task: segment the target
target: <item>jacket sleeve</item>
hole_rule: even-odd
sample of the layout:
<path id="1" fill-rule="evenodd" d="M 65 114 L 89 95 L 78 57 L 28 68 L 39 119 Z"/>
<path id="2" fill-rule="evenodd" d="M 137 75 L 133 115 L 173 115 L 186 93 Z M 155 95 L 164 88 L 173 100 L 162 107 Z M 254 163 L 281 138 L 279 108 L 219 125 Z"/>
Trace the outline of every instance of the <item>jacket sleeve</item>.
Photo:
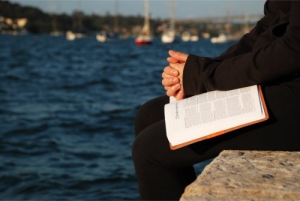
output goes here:
<path id="1" fill-rule="evenodd" d="M 269 29 L 263 28 L 264 32 L 258 31 L 259 35 L 249 42 L 245 41 L 234 47 L 234 50 L 229 50 L 219 58 L 214 58 L 200 57 L 193 55 L 189 55 L 184 69 L 183 78 L 183 82 L 184 90 L 186 95 L 193 95 L 213 90 L 228 90 L 258 84 L 263 84 L 275 80 L 281 79 L 291 74 L 299 73 L 300 69 L 300 1 L 291 1 L 291 8 L 289 18 L 289 23 L 280 24 L 273 27 L 271 18 L 274 18 L 274 14 L 280 12 L 271 2 L 265 5 L 265 11 L 266 15 L 260 23 Z M 244 44 L 249 50 L 243 52 Z M 282 35 L 277 35 L 282 31 Z M 254 29 L 261 29 L 257 27 Z"/>

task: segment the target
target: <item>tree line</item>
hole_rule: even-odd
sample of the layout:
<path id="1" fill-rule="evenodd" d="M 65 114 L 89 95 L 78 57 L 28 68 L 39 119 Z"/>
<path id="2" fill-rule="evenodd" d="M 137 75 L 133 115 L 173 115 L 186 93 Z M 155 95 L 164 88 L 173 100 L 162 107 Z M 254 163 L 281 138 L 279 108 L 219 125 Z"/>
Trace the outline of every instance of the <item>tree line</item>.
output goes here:
<path id="1" fill-rule="evenodd" d="M 144 22 L 144 16 L 139 15 L 135 16 L 111 15 L 109 12 L 104 15 L 92 14 L 88 15 L 78 10 L 69 15 L 64 13 L 60 14 L 51 13 L 47 13 L 37 8 L 29 6 L 23 6 L 17 3 L 12 3 L 7 0 L 0 0 L 0 17 L 15 19 L 20 18 L 27 18 L 27 22 L 25 28 L 27 32 L 37 34 L 48 34 L 52 32 L 59 32 L 64 33 L 70 30 L 73 31 L 77 31 L 94 34 L 95 33 L 103 30 L 108 31 L 116 31 L 123 35 L 134 35 L 138 34 Z M 208 33 L 212 36 L 217 35 L 220 31 L 224 29 L 225 24 L 221 24 L 203 23 L 197 23 L 190 21 L 192 22 L 176 23 L 176 28 L 179 33 L 185 30 L 195 30 L 199 33 Z M 163 25 L 167 25 L 169 23 L 169 19 L 161 19 L 151 19 L 150 23 L 153 35 L 157 36 L 161 35 Z M 243 29 L 243 23 L 235 23 L 231 25 L 231 32 L 238 32 Z M 1 32 L 1 25 L 0 30 Z"/>
<path id="2" fill-rule="evenodd" d="M 0 16 L 6 18 L 10 18 L 14 19 L 19 18 L 27 18 L 28 20 L 25 29 L 30 33 L 41 34 L 45 34 L 50 33 L 54 31 L 58 31 L 65 32 L 69 30 L 77 30 L 85 32 L 95 32 L 103 30 L 112 30 L 116 28 L 121 32 L 131 32 L 134 27 L 143 25 L 144 21 L 144 16 L 124 16 L 120 15 L 116 16 L 106 12 L 106 15 L 101 15 L 93 14 L 87 15 L 80 11 L 75 11 L 69 15 L 64 13 L 60 14 L 50 13 L 46 13 L 39 9 L 34 7 L 28 6 L 23 6 L 17 3 L 12 3 L 6 0 L 0 0 Z M 167 20 L 156 19 L 152 19 L 151 24 L 153 28 L 167 22 Z M 116 24 L 116 18 L 118 27 L 113 26 Z"/>

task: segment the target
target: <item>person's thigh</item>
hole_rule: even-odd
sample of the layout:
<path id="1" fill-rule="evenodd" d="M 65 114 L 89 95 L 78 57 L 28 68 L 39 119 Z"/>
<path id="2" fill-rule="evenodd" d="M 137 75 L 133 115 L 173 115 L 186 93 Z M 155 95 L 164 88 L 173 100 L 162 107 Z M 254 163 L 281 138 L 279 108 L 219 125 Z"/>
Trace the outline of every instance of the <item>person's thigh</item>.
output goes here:
<path id="1" fill-rule="evenodd" d="M 264 95 L 269 113 L 269 118 L 267 121 L 236 130 L 217 137 L 194 144 L 190 146 L 195 152 L 199 154 L 200 158 L 204 157 L 205 158 L 218 155 L 223 150 L 274 150 L 293 151 L 300 150 L 300 84 L 300 80 L 298 79 L 292 81 L 274 85 L 264 86 Z"/>
<path id="2" fill-rule="evenodd" d="M 170 150 L 169 143 L 166 134 L 165 121 L 161 120 L 146 127 L 138 136 L 135 143 L 138 148 L 140 153 L 148 160 L 154 163 L 162 166 L 171 168 L 188 166 L 216 156 L 223 150 L 285 150 L 289 151 L 300 150 L 300 104 L 300 82 L 290 82 L 282 84 L 264 87 L 264 94 L 270 116 L 269 120 L 222 135 L 211 139 L 205 140 L 177 150 Z M 188 134 L 183 132 L 182 135 Z"/>
<path id="3" fill-rule="evenodd" d="M 151 125 L 156 122 L 164 119 L 164 105 L 168 103 L 169 101 L 169 97 L 167 96 L 162 96 L 153 99 L 143 104 L 139 109 L 136 115 L 135 120 L 135 134 L 137 135 L 143 130 L 147 127 Z"/>

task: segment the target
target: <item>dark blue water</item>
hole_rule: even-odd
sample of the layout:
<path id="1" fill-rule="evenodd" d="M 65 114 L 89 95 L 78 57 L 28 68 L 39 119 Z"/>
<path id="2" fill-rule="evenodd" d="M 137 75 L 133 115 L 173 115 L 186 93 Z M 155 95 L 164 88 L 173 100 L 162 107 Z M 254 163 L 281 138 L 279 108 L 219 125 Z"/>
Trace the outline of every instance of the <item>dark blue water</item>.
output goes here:
<path id="1" fill-rule="evenodd" d="M 134 170 L 131 158 L 131 146 L 134 138 L 133 127 L 133 122 L 136 111 L 141 104 L 150 99 L 165 93 L 161 85 L 161 74 L 163 69 L 167 64 L 166 59 L 168 50 L 173 49 L 204 56 L 216 56 L 229 46 L 228 44 L 214 45 L 205 39 L 195 43 L 180 43 L 165 45 L 158 39 L 150 46 L 139 47 L 134 45 L 133 38 L 116 43 L 98 43 L 95 38 L 86 38 L 74 41 L 68 41 L 63 37 L 38 36 L 30 35 L 16 36 L 0 35 L 0 167 L 0 200 L 135 200 L 139 199 Z"/>

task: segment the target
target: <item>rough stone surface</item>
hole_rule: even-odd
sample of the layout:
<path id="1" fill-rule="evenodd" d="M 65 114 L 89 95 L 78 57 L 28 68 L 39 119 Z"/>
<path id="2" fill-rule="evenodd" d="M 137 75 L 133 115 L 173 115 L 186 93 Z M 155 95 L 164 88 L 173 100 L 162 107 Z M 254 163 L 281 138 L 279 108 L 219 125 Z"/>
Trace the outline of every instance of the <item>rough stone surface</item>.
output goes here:
<path id="1" fill-rule="evenodd" d="M 300 200 L 300 152 L 262 151 L 237 151 L 227 150 L 220 153 L 203 171 L 193 183 L 187 186 L 180 200 L 185 201 L 205 200 L 209 201 L 228 200 L 232 201 L 241 200 L 250 201 L 255 200 L 268 201 L 285 200 L 283 201 L 294 200 Z"/>

